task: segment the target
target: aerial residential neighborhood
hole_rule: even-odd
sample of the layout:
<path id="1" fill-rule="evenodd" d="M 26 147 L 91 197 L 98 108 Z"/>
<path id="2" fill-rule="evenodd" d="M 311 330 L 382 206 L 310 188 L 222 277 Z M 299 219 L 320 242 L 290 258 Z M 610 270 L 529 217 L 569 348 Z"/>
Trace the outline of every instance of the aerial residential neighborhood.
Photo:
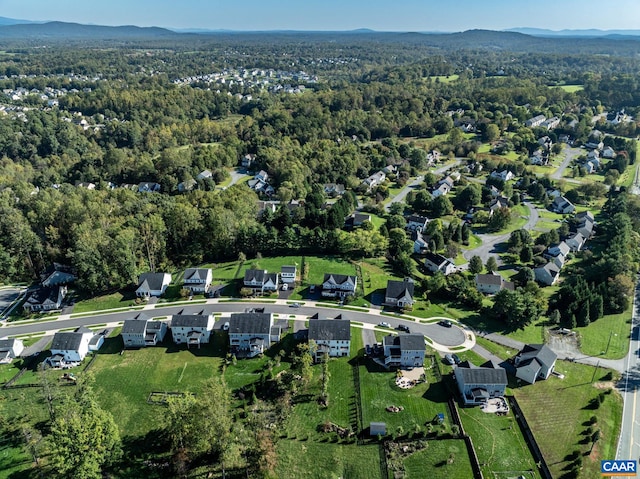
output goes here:
<path id="1" fill-rule="evenodd" d="M 7 3 L 5 16 L 0 21 L 0 478 L 119 478 L 584 479 L 607 477 L 604 464 L 633 464 L 640 455 L 637 307 L 640 254 L 640 37 L 636 30 L 605 30 L 640 15 L 634 4 L 596 5 L 587 0 L 579 12 L 564 5 L 537 5 L 537 16 L 513 2 L 502 5 L 377 5 L 375 9 L 302 3 L 291 9 L 267 2 L 242 4 L 240 14 L 203 4 L 111 5 L 103 17 L 73 0 L 66 5 Z M 544 26 L 506 30 L 512 23 Z"/>

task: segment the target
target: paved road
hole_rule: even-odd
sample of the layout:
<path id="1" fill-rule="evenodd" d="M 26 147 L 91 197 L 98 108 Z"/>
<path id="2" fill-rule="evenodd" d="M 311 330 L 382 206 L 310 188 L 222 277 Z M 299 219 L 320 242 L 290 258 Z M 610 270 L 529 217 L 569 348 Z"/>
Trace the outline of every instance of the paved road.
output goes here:
<path id="1" fill-rule="evenodd" d="M 6 288 L 0 288 L 0 318 L 3 318 L 5 314 L 9 313 L 12 305 L 24 290 L 19 288 L 8 287 Z"/>
<path id="2" fill-rule="evenodd" d="M 564 172 L 571 162 L 577 157 L 586 153 L 586 151 L 582 149 L 578 148 L 565 147 L 563 151 L 565 158 L 561 164 L 551 176 L 552 179 L 558 180 L 563 178 Z"/>
<path id="3" fill-rule="evenodd" d="M 244 169 L 236 168 L 235 169 L 231 171 L 230 176 L 231 174 L 231 181 L 228 186 L 230 187 L 238 182 L 243 178 L 247 176 L 246 172 Z"/>
<path id="4" fill-rule="evenodd" d="M 334 317 L 341 313 L 345 319 L 375 325 L 382 321 L 388 322 L 394 329 L 401 324 L 408 325 L 413 333 L 421 333 L 441 345 L 449 347 L 461 345 L 466 339 L 465 331 L 456 326 L 446 328 L 436 324 L 424 324 L 413 321 L 391 317 L 364 311 L 343 310 L 318 306 L 304 305 L 298 308 L 292 308 L 286 305 L 243 302 L 224 302 L 208 304 L 172 306 L 145 311 L 146 314 L 158 317 L 176 314 L 183 310 L 185 314 L 197 313 L 204 310 L 206 314 L 216 312 L 225 313 L 242 312 L 247 308 L 265 308 L 265 311 L 282 314 L 304 316 L 308 317 L 318 313 L 320 317 Z M 119 312 L 86 317 L 42 322 L 0 328 L 0 333 L 4 336 L 11 336 L 43 332 L 51 332 L 66 328 L 74 328 L 99 324 L 120 322 L 130 318 L 141 311 Z"/>
<path id="5" fill-rule="evenodd" d="M 633 309 L 629 352 L 626 359 L 626 368 L 618 387 L 623 397 L 624 404 L 621 430 L 616 459 L 637 459 L 640 455 L 640 401 L 637 396 L 640 388 L 640 281 L 637 281 Z"/>
<path id="6" fill-rule="evenodd" d="M 507 242 L 510 236 L 510 233 L 498 235 L 482 234 L 477 235 L 483 243 L 478 247 L 473 249 L 463 251 L 463 256 L 468 260 L 475 255 L 479 256 L 485 264 L 490 256 L 495 256 L 499 264 L 500 262 L 497 255 L 500 251 L 496 248 L 498 244 Z M 530 213 L 524 226 L 523 229 L 531 231 L 535 226 L 539 219 L 539 214 L 537 208 L 529 202 L 522 203 L 529 208 Z"/>

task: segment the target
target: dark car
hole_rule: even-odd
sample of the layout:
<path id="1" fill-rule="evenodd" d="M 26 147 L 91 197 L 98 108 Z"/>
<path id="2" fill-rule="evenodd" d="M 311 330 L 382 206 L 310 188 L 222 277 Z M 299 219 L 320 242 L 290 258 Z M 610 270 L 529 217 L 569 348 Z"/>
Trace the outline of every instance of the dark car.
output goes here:
<path id="1" fill-rule="evenodd" d="M 370 345 L 368 343 L 365 347 L 365 352 L 367 356 L 370 356 L 372 352 L 372 349 Z"/>
<path id="2" fill-rule="evenodd" d="M 452 322 L 449 320 L 442 320 L 438 322 L 438 324 L 444 327 L 448 327 L 448 328 L 452 327 Z"/>
<path id="3" fill-rule="evenodd" d="M 410 328 L 408 326 L 404 325 L 400 324 L 402 325 L 398 325 L 397 329 L 401 331 L 403 331 L 407 333 L 410 333 Z"/>
<path id="4" fill-rule="evenodd" d="M 460 364 L 461 360 L 457 354 L 452 354 L 452 358 L 456 365 Z"/>

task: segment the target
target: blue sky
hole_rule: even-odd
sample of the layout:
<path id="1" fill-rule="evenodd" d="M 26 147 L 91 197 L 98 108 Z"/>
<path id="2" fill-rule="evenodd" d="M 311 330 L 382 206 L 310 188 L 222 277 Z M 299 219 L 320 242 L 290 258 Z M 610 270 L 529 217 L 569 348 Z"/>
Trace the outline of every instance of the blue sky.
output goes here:
<path id="1" fill-rule="evenodd" d="M 353 0 L 96 0 L 0 0 L 0 16 L 32 20 L 52 20 L 109 25 L 128 25 L 218 29 L 251 30 L 291 29 L 296 30 L 347 30 L 359 28 L 369 28 L 382 31 L 460 31 L 476 28 L 500 30 L 515 27 L 533 27 L 554 29 L 640 29 L 640 0 L 617 0 L 610 2 L 599 0 Z"/>

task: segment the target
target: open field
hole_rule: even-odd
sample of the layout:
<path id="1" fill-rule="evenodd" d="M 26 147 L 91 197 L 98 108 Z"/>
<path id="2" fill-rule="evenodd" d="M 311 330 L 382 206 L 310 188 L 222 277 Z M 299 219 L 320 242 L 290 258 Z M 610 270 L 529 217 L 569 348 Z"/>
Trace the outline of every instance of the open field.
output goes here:
<path id="1" fill-rule="evenodd" d="M 557 87 L 560 88 L 566 92 L 570 93 L 574 93 L 580 91 L 584 89 L 584 85 L 562 85 Z"/>
<path id="2" fill-rule="evenodd" d="M 596 370 L 591 367 L 564 361 L 557 361 L 555 370 L 565 375 L 564 380 L 553 376 L 544 381 L 538 381 L 533 385 L 527 385 L 515 389 L 514 393 L 533 432 L 554 477 L 561 477 L 565 467 L 569 464 L 568 457 L 573 451 L 578 450 L 583 454 L 583 470 L 580 477 L 590 478 L 599 476 L 600 460 L 615 457 L 617 440 L 622 412 L 622 399 L 616 391 L 606 394 L 603 405 L 597 409 L 591 409 L 588 405 L 590 400 L 604 390 L 593 387 L 592 381 Z M 591 442 L 585 440 L 584 432 L 592 415 L 596 417 L 597 422 L 591 429 L 601 431 L 601 437 L 590 455 Z M 606 370 L 598 369 L 595 378 L 596 382 L 606 374 Z"/>
<path id="3" fill-rule="evenodd" d="M 501 474 L 508 472 L 518 475 L 526 471 L 536 470 L 535 461 L 529 450 L 512 411 L 505 416 L 499 416 L 495 414 L 485 413 L 478 407 L 459 409 L 462 422 L 466 433 L 472 438 L 475 449 L 485 477 L 495 477 L 494 474 Z M 526 477 L 540 477 L 539 475 Z"/>
<path id="4" fill-rule="evenodd" d="M 441 75 L 431 76 L 427 77 L 427 78 L 436 82 L 444 83 L 448 83 L 457 81 L 459 79 L 459 75 L 457 74 L 454 74 L 450 75 Z"/>
<path id="5" fill-rule="evenodd" d="M 134 306 L 135 304 L 135 295 L 131 292 L 124 294 L 120 292 L 117 292 L 108 294 L 80 301 L 78 301 L 75 305 L 72 313 L 80 313 L 125 307 Z"/>
<path id="6" fill-rule="evenodd" d="M 471 465 L 464 441 L 457 439 L 450 440 L 430 441 L 427 448 L 412 454 L 404 460 L 405 474 L 407 479 L 421 479 L 425 477 L 425 471 L 429 471 L 427 476 L 431 479 L 468 479 L 473 477 Z M 447 463 L 449 458 L 453 459 L 453 463 Z"/>

